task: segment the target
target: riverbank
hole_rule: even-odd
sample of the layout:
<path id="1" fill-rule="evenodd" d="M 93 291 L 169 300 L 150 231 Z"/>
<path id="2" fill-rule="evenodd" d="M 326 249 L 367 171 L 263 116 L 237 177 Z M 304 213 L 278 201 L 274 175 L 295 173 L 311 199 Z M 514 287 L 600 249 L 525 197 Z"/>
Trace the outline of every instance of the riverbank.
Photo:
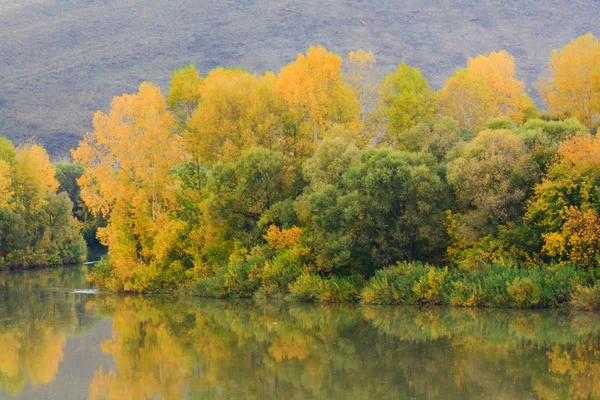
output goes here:
<path id="1" fill-rule="evenodd" d="M 567 265 L 545 265 L 524 269 L 509 268 L 501 265 L 489 265 L 477 271 L 463 272 L 456 269 L 434 267 L 426 264 L 415 262 L 411 263 L 399 263 L 395 266 L 377 271 L 370 279 L 358 276 L 328 278 L 306 271 L 295 275 L 291 272 L 280 276 L 277 282 L 254 278 L 259 275 L 254 271 L 242 279 L 231 271 L 200 279 L 190 284 L 188 291 L 195 295 L 220 298 L 282 298 L 299 301 L 329 303 L 346 303 L 359 302 L 372 305 L 444 305 L 457 307 L 519 308 L 523 309 L 569 307 L 579 309 L 600 310 L 600 288 L 591 273 L 575 266 Z"/>

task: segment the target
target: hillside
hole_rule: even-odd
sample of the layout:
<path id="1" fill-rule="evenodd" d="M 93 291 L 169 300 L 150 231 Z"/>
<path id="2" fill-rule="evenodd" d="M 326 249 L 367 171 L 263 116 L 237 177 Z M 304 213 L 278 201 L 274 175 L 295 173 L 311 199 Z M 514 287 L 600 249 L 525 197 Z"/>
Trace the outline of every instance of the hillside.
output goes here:
<path id="1" fill-rule="evenodd" d="M 573 2 L 542 0 L 535 2 L 444 0 L 422 1 L 418 0 L 358 1 L 280 1 L 252 0 L 214 2 L 197 0 L 101 0 L 3 0 L 0 4 L 0 133 L 19 143 L 33 139 L 43 144 L 56 158 L 65 155 L 91 126 L 92 114 L 99 109 L 106 110 L 113 96 L 132 91 L 144 80 L 153 81 L 166 91 L 172 70 L 187 63 L 195 63 L 203 73 L 218 65 L 236 65 L 258 73 L 268 69 L 277 71 L 312 44 L 321 44 L 341 54 L 360 47 L 373 50 L 377 55 L 381 73 L 391 72 L 402 59 L 420 68 L 436 90 L 454 70 L 464 65 L 468 57 L 493 50 L 506 49 L 516 57 L 519 75 L 531 87 L 545 68 L 550 52 L 587 31 L 599 35 L 597 17 L 600 13 L 600 1 L 584 0 Z"/>

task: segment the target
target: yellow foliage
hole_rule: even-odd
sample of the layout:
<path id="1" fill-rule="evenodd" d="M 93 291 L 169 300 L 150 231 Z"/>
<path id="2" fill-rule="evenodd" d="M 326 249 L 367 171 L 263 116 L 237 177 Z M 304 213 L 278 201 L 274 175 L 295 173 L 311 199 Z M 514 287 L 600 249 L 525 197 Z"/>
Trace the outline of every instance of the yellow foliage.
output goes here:
<path id="1" fill-rule="evenodd" d="M 524 83 L 515 77 L 515 72 L 514 57 L 504 50 L 499 52 L 492 52 L 487 55 L 479 55 L 478 57 L 469 59 L 467 63 L 467 69 L 470 73 L 482 76 L 490 90 L 492 104 L 498 114 L 507 116 L 512 119 L 515 123 L 520 124 L 524 121 L 527 109 L 532 108 L 532 103 L 525 91 Z"/>
<path id="2" fill-rule="evenodd" d="M 33 145 L 18 149 L 16 157 L 16 163 L 12 169 L 12 180 L 14 191 L 14 196 L 18 199 L 18 203 L 22 206 L 26 214 L 32 215 L 39 211 L 46 203 L 44 197 L 47 192 L 53 192 L 57 190 L 59 184 L 55 177 L 55 170 L 49 159 L 47 152 L 41 146 Z"/>
<path id="3" fill-rule="evenodd" d="M 450 78 L 446 82 L 444 87 L 437 93 L 437 97 L 442 114 L 452 117 L 458 122 L 460 127 L 471 129 L 476 129 L 482 126 L 485 121 L 497 114 L 497 110 L 494 104 L 492 96 L 491 89 L 484 78 L 478 74 L 472 73 L 467 70 L 459 70 Z"/>
<path id="4" fill-rule="evenodd" d="M 569 207 L 565 212 L 565 222 L 560 233 L 556 232 L 548 233 L 543 236 L 545 243 L 543 250 L 551 257 L 560 257 L 566 254 L 568 260 L 582 266 L 588 266 L 597 265 L 600 247 L 600 220 L 596 211 L 591 209 L 581 210 L 574 207 Z"/>
<path id="5" fill-rule="evenodd" d="M 525 307 L 523 306 L 531 307 L 537 305 L 539 302 L 539 296 L 535 292 L 536 288 L 531 279 L 517 277 L 511 283 L 507 282 L 507 292 L 512 303 L 513 304 L 518 307 Z"/>
<path id="6" fill-rule="evenodd" d="M 303 232 L 302 228 L 295 227 L 295 226 L 289 229 L 281 229 L 274 225 L 271 225 L 268 230 L 267 234 L 265 238 L 268 242 L 272 249 L 281 249 L 292 246 L 298 243 L 299 239 Z"/>
<path id="7" fill-rule="evenodd" d="M 569 116 L 575 117 L 590 129 L 597 120 L 600 109 L 600 86 L 598 85 L 600 76 L 600 43 L 594 35 L 588 33 L 574 40 L 562 49 L 553 51 L 549 60 L 548 67 L 549 77 L 542 79 L 538 82 L 538 89 L 551 114 L 558 117 Z"/>
<path id="8" fill-rule="evenodd" d="M 237 160 L 244 151 L 254 147 L 262 147 L 284 152 L 297 151 L 296 139 L 288 134 L 287 123 L 287 108 L 283 100 L 275 91 L 275 77 L 271 72 L 263 76 L 256 76 L 240 70 L 228 70 L 216 69 L 207 76 L 201 91 L 202 100 L 186 124 L 188 129 L 185 134 L 187 150 L 204 165 Z"/>
<path id="9" fill-rule="evenodd" d="M 337 124 L 359 131 L 359 105 L 354 92 L 342 81 L 342 58 L 320 47 L 311 47 L 306 54 L 299 54 L 297 60 L 283 68 L 277 78 L 275 84 L 276 91 L 283 97 L 289 109 L 295 116 L 300 125 L 301 138 L 309 151 L 314 144 L 328 128 Z"/>
<path id="10" fill-rule="evenodd" d="M 0 160 L 0 208 L 8 207 L 10 198 L 11 198 L 12 194 L 11 186 L 12 182 L 11 177 L 11 168 L 9 164 L 2 160 Z"/>
<path id="11" fill-rule="evenodd" d="M 150 262 L 156 255 L 164 255 L 165 251 L 156 240 L 164 237 L 163 229 L 168 223 L 168 214 L 175 206 L 175 196 L 171 189 L 173 184 L 172 168 L 182 160 L 178 138 L 173 134 L 174 122 L 172 114 L 166 110 L 166 102 L 159 89 L 148 83 L 142 83 L 137 94 L 120 96 L 113 99 L 109 114 L 98 112 L 93 119 L 94 131 L 86 134 L 78 149 L 73 152 L 74 161 L 85 166 L 85 172 L 78 182 L 81 187 L 81 196 L 91 211 L 110 215 L 109 225 L 98 233 L 103 243 L 108 246 L 111 259 L 115 266 L 115 275 L 122 280 L 131 279 L 139 265 Z"/>
<path id="12" fill-rule="evenodd" d="M 544 243 L 543 250 L 548 256 L 553 257 L 560 257 L 565 251 L 565 239 L 560 233 L 556 232 L 550 232 L 552 233 L 543 234 Z"/>
<path id="13" fill-rule="evenodd" d="M 168 106 L 175 114 L 180 124 L 180 128 L 184 128 L 188 119 L 199 105 L 201 97 L 201 92 L 204 80 L 193 65 L 189 65 L 174 72 L 170 83 L 170 87 L 168 97 Z"/>

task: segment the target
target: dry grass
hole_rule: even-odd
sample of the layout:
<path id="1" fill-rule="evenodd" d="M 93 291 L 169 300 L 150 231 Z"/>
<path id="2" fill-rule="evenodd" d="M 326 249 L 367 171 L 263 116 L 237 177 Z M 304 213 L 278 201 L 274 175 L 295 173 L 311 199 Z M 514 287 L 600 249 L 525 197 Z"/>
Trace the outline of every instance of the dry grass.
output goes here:
<path id="1" fill-rule="evenodd" d="M 322 44 L 339 53 L 362 47 L 376 51 L 382 73 L 392 71 L 403 59 L 421 68 L 434 87 L 438 88 L 455 69 L 464 65 L 467 57 L 497 49 L 506 49 L 516 56 L 520 76 L 531 86 L 544 69 L 551 50 L 588 31 L 598 34 L 597 17 L 600 13 L 600 2 L 592 0 L 569 2 L 557 0 L 542 0 L 534 2 L 443 0 L 330 1 L 302 0 L 242 0 L 238 1 L 166 0 L 0 0 L 0 131 L 18 143 L 34 138 L 46 145 L 54 156 L 64 155 L 90 127 L 93 113 L 100 108 L 106 110 L 113 96 L 132 91 L 144 80 L 154 81 L 166 90 L 172 69 L 193 62 L 204 72 L 218 65 L 241 66 L 251 71 L 277 70 L 312 44 Z"/>

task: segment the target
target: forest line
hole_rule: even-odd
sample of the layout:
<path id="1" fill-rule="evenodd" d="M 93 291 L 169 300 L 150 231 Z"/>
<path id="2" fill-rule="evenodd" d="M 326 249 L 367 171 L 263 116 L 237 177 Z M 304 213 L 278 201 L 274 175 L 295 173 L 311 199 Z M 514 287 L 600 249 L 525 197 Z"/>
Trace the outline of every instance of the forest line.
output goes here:
<path id="1" fill-rule="evenodd" d="M 600 139 L 595 135 L 600 114 L 600 42 L 590 33 L 551 53 L 547 75 L 536 86 L 548 111 L 539 112 L 515 72 L 515 59 L 504 50 L 469 59 L 465 68 L 457 71 L 438 92 L 433 92 L 419 70 L 404 63 L 378 83 L 375 55 L 358 49 L 345 59 L 321 47 L 313 47 L 279 72 L 256 75 L 236 68 L 217 68 L 202 77 L 192 65 L 174 71 L 167 99 L 153 84 L 143 83 L 136 94 L 115 97 L 108 113 L 97 112 L 90 131 L 73 153 L 75 165 L 53 167 L 39 146 L 14 148 L 4 139 L 0 144 L 0 217 L 2 221 L 1 264 L 10 268 L 37 264 L 34 253 L 47 264 L 71 262 L 80 247 L 79 225 L 98 230 L 98 240 L 109 248 L 109 256 L 94 270 L 95 283 L 112 290 L 146 292 L 181 290 L 217 297 L 283 297 L 330 302 L 361 301 L 369 303 L 531 307 L 555 306 L 569 303 L 589 309 L 600 306 L 600 286 L 596 285 L 600 255 Z M 63 200 L 62 210 L 74 202 L 79 213 L 63 224 L 70 233 L 52 233 L 56 222 L 47 196 L 60 196 L 54 170 L 63 171 L 61 185 L 72 189 Z M 23 183 L 43 169 L 34 198 Z M 19 240 L 12 240 L 12 228 L 20 217 L 25 228 Z M 29 178 L 19 177 L 26 157 L 32 159 Z"/>

